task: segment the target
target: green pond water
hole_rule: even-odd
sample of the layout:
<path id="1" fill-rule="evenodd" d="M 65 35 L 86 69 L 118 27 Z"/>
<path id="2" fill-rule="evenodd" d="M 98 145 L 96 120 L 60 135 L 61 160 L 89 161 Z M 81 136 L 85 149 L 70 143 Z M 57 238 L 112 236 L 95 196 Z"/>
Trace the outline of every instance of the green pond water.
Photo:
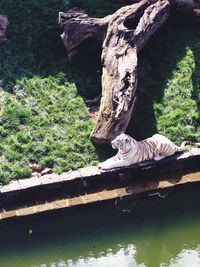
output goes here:
<path id="1" fill-rule="evenodd" d="M 0 227 L 0 267 L 22 267 L 26 266 L 43 267 L 49 266 L 54 267 L 142 267 L 196 267 L 200 266 L 200 204 L 199 197 L 200 187 L 194 186 L 191 188 L 185 188 L 178 191 L 174 190 L 170 192 L 162 192 L 162 194 L 169 194 L 164 198 L 157 196 L 141 197 L 137 199 L 132 198 L 126 201 L 120 201 L 93 207 L 78 209 L 50 214 L 46 216 L 40 216 L 22 219 L 10 222 L 1 222 Z"/>

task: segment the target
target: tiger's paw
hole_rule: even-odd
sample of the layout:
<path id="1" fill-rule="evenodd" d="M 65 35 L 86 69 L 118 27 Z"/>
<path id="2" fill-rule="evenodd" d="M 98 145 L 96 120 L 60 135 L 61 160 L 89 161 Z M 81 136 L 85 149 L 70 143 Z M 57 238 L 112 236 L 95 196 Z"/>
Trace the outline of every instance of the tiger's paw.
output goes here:
<path id="1" fill-rule="evenodd" d="M 103 162 L 98 164 L 98 167 L 103 170 L 108 170 L 118 168 L 124 166 L 124 162 L 120 160 L 116 160 L 118 159 L 115 157 L 113 157 Z"/>
<path id="2" fill-rule="evenodd" d="M 154 157 L 155 162 L 156 161 L 159 161 L 165 158 L 165 156 L 163 155 L 158 155 Z"/>

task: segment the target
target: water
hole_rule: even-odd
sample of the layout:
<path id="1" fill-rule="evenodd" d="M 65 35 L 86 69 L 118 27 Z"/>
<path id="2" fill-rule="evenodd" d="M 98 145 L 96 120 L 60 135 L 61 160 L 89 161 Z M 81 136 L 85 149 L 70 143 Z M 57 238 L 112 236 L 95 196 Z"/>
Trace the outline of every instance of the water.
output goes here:
<path id="1" fill-rule="evenodd" d="M 200 187 L 193 186 L 192 188 L 187 188 L 183 190 L 173 191 L 165 198 L 160 198 L 156 196 L 145 199 L 141 198 L 137 200 L 133 199 L 123 202 L 119 201 L 116 207 L 113 203 L 91 208 L 78 209 L 70 211 L 60 212 L 46 216 L 40 216 L 29 219 L 25 219 L 13 222 L 0 223 L 0 267 L 26 267 L 24 266 L 38 267 L 131 267 L 200 267 L 200 204 L 199 197 Z"/>

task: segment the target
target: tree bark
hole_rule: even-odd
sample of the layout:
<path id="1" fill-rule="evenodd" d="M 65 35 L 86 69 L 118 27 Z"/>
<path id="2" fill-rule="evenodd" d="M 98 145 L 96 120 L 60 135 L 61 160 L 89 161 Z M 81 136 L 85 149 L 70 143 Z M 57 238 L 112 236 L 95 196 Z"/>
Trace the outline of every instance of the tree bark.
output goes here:
<path id="1" fill-rule="evenodd" d="M 200 7 L 200 0 L 175 0 L 171 1 L 165 0 L 142 0 L 143 1 L 127 6 L 121 8 L 113 14 L 99 19 L 91 18 L 80 9 L 70 9 L 67 13 L 59 12 L 59 21 L 64 30 L 61 36 L 68 53 L 70 59 L 75 56 L 82 42 L 87 39 L 92 38 L 98 41 L 102 46 L 102 97 L 98 117 L 94 128 L 91 134 L 91 139 L 97 143 L 105 143 L 109 142 L 119 134 L 125 131 L 129 122 L 135 102 L 135 95 L 137 87 L 137 75 L 138 53 L 145 45 L 150 38 L 163 24 L 167 19 L 175 7 L 187 11 L 191 11 L 196 8 Z"/>

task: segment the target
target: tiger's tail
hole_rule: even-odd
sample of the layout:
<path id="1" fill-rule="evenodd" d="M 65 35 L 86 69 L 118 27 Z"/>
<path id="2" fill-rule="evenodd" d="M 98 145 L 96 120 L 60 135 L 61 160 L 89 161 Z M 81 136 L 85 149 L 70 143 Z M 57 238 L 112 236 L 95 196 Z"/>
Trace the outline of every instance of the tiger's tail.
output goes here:
<path id="1" fill-rule="evenodd" d="M 184 152 L 189 150 L 189 148 L 185 147 L 188 145 L 194 147 L 200 148 L 200 143 L 198 142 L 187 141 L 183 141 L 181 144 L 181 146 L 177 146 L 177 148 L 176 152 Z"/>

